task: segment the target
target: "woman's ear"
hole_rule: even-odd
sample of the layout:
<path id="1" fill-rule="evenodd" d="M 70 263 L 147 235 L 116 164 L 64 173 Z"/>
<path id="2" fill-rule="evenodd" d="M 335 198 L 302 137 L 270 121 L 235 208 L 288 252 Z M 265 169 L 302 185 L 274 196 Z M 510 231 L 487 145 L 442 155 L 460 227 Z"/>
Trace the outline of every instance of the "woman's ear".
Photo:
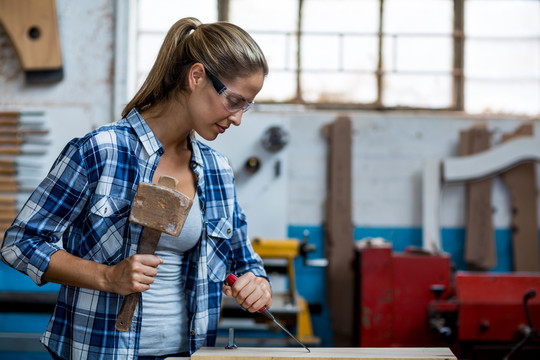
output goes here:
<path id="1" fill-rule="evenodd" d="M 200 63 L 196 63 L 192 65 L 188 75 L 188 81 L 190 90 L 193 91 L 196 87 L 201 85 L 204 81 L 205 71 L 204 66 Z"/>

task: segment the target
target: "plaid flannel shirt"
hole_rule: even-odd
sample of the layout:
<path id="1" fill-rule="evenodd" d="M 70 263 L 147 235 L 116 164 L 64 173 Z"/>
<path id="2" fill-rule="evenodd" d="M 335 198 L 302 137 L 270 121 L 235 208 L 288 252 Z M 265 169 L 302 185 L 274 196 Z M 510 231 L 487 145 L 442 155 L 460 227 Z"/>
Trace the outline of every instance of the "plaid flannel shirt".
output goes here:
<path id="1" fill-rule="evenodd" d="M 134 110 L 124 119 L 98 129 L 81 138 L 70 141 L 55 162 L 47 176 L 30 197 L 7 232 L 0 254 L 4 262 L 31 277 L 36 284 L 43 285 L 42 275 L 47 270 L 51 255 L 61 249 L 79 257 L 111 266 L 136 253 L 143 228 L 127 220 L 139 182 L 150 182 L 164 150 L 138 112 Z M 186 278 L 186 297 L 188 304 L 189 327 L 188 332 L 191 353 L 203 346 L 214 346 L 216 338 L 223 282 L 228 272 L 243 274 L 250 271 L 257 276 L 266 276 L 260 257 L 254 252 L 247 237 L 245 215 L 236 200 L 233 173 L 225 157 L 191 137 L 192 153 L 191 166 L 197 177 L 197 188 L 203 219 L 203 233 L 197 245 L 186 254 L 182 271 Z M 61 286 L 57 303 L 49 324 L 41 340 L 52 352 L 65 359 L 134 359 L 138 353 L 142 306 L 137 307 L 130 331 L 118 332 L 113 328 L 124 297 L 116 294 L 69 286 Z"/>

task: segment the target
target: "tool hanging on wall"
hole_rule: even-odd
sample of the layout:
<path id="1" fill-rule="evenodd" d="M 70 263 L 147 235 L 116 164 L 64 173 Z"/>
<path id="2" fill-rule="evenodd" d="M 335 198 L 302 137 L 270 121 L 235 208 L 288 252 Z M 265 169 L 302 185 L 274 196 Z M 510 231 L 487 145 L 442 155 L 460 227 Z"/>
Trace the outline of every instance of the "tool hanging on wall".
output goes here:
<path id="1" fill-rule="evenodd" d="M 4 232 L 12 223 L 18 211 L 18 200 L 25 199 L 35 188 L 39 183 L 41 179 L 37 174 L 41 169 L 42 165 L 39 158 L 46 153 L 49 141 L 46 137 L 48 130 L 44 125 L 44 114 L 39 112 L 0 112 L 0 245 L 3 240 Z"/>
<path id="2" fill-rule="evenodd" d="M 55 83 L 63 80 L 63 68 L 56 8 L 56 0 L 0 0 L 0 22 L 12 42 L 26 76 L 26 82 L 31 84 L 38 83 Z"/>

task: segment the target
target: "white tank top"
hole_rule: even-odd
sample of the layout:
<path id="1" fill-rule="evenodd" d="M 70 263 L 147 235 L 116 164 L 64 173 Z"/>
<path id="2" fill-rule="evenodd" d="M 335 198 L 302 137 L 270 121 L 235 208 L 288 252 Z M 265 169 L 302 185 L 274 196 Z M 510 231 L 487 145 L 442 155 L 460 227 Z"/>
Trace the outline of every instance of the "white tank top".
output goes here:
<path id="1" fill-rule="evenodd" d="M 185 297 L 185 280 L 182 276 L 181 269 L 184 252 L 194 247 L 199 240 L 202 232 L 202 218 L 198 198 L 196 194 L 192 206 L 180 235 L 176 237 L 166 234 L 161 235 L 155 254 L 164 261 L 159 267 L 153 284 L 150 285 L 150 289 L 142 293 L 143 314 L 140 341 L 139 356 L 154 356 L 175 354 L 180 352 L 189 351 L 187 307 Z"/>

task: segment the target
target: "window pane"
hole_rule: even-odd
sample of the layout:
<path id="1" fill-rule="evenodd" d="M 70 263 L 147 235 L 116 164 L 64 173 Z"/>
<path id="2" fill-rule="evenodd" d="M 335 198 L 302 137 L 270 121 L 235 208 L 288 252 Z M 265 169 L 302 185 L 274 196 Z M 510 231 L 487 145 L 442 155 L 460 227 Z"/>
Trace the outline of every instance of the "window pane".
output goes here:
<path id="1" fill-rule="evenodd" d="M 383 68 L 385 72 L 383 79 L 383 105 L 388 106 L 403 106 L 437 108 L 449 107 L 452 102 L 452 66 L 453 40 L 451 35 L 453 31 L 453 0 L 384 0 L 383 29 Z"/>
<path id="2" fill-rule="evenodd" d="M 137 18 L 135 43 L 136 59 L 132 59 L 131 65 L 133 69 L 133 76 L 137 81 L 131 85 L 134 87 L 128 90 L 128 97 L 133 96 L 146 77 L 157 56 L 159 49 L 168 30 L 175 22 L 184 17 L 195 17 L 204 23 L 217 21 L 217 5 L 215 0 L 199 0 L 195 2 L 184 0 L 138 0 L 137 5 Z"/>
<path id="3" fill-rule="evenodd" d="M 344 70 L 360 71 L 376 71 L 378 60 L 378 37 L 374 36 L 366 36 L 346 35 L 343 39 L 343 52 L 342 65 Z"/>
<path id="4" fill-rule="evenodd" d="M 383 94 L 383 104 L 386 106 L 405 106 L 424 107 L 443 108 L 451 106 L 451 98 L 452 80 L 451 76 L 419 75 L 388 74 L 384 77 Z"/>
<path id="5" fill-rule="evenodd" d="M 277 70 L 296 69 L 296 34 L 298 6 L 297 1 L 284 0 L 264 1 L 236 0 L 230 0 L 229 17 L 230 21 L 246 30 L 255 40 L 261 48 L 267 59 L 271 71 Z"/>
<path id="6" fill-rule="evenodd" d="M 467 112 L 474 113 L 487 112 L 538 115 L 540 108 L 540 44 L 540 1 L 508 0 L 489 1 L 467 0 L 465 4 L 465 27 L 466 35 L 464 64 L 465 68 L 465 108 Z"/>
<path id="7" fill-rule="evenodd" d="M 297 28 L 298 5 L 298 1 L 284 0 L 261 1 L 245 0 L 229 0 L 229 21 L 243 28 L 251 34 L 252 31 L 268 31 L 291 32 L 296 32 Z"/>
<path id="8" fill-rule="evenodd" d="M 184 17 L 195 17 L 204 23 L 217 21 L 217 5 L 216 0 L 199 0 L 195 1 L 181 0 L 138 0 L 138 7 L 139 31 L 158 31 L 165 32 L 178 20 Z"/>
<path id="9" fill-rule="evenodd" d="M 277 70 L 296 70 L 296 35 L 272 33 L 261 33 L 257 34 L 251 33 L 251 34 L 258 44 L 264 53 L 270 68 L 270 72 Z"/>
<path id="10" fill-rule="evenodd" d="M 491 1 L 467 0 L 465 3 L 465 29 L 468 36 L 487 36 L 491 37 L 500 36 L 538 36 L 540 33 L 540 2 L 528 0 L 503 0 Z"/>
<path id="11" fill-rule="evenodd" d="M 376 80 L 374 75 L 325 71 L 322 73 L 308 73 L 302 74 L 301 80 L 304 100 L 309 103 L 373 103 L 376 99 Z"/>
<path id="12" fill-rule="evenodd" d="M 379 0 L 365 0 L 361 1 L 355 0 L 304 0 L 303 9 L 303 26 L 302 31 L 307 32 L 330 32 L 357 33 L 359 32 L 373 34 L 378 32 L 379 22 Z"/>
<path id="13" fill-rule="evenodd" d="M 526 114 L 535 115 L 540 114 L 540 85 L 538 81 L 534 82 L 503 82 L 467 80 L 465 84 L 465 92 L 466 96 L 465 105 L 467 112 L 475 114 L 484 112 L 491 113 L 505 113 Z"/>
<path id="14" fill-rule="evenodd" d="M 276 70 L 270 72 L 264 83 L 263 88 L 257 96 L 254 102 L 285 102 L 294 100 L 296 96 L 296 72 L 288 72 Z"/>
<path id="15" fill-rule="evenodd" d="M 471 39 L 466 41 L 465 52 L 465 76 L 475 78 L 481 77 L 495 79 L 528 78 L 531 80 L 535 78 L 540 81 L 540 40 L 529 41 L 516 39 L 512 41 L 480 40 Z"/>
<path id="16" fill-rule="evenodd" d="M 320 71 L 324 70 L 335 71 L 339 70 L 352 71 L 362 71 L 375 72 L 377 67 L 378 55 L 378 39 L 373 36 L 368 36 L 348 35 L 340 36 L 316 34 L 303 34 L 301 43 L 302 53 L 301 66 L 303 70 L 308 70 Z"/>
<path id="17" fill-rule="evenodd" d="M 403 36 L 390 37 L 386 36 L 384 40 L 383 62 L 385 70 L 392 71 L 445 72 L 450 73 L 452 70 L 452 63 L 453 41 L 450 37 L 442 36 L 425 37 L 425 36 Z"/>
<path id="18" fill-rule="evenodd" d="M 383 28 L 384 33 L 398 33 L 451 34 L 453 26 L 453 0 L 384 0 Z"/>
<path id="19" fill-rule="evenodd" d="M 307 34 L 302 36 L 301 47 L 302 51 L 301 66 L 302 70 L 336 70 L 341 68 L 339 58 L 342 51 L 342 46 L 340 46 L 340 38 L 336 36 L 314 35 L 309 35 Z"/>
<path id="20" fill-rule="evenodd" d="M 301 61 L 302 73 L 301 86 L 303 99 L 309 103 L 373 103 L 376 99 L 376 80 L 374 74 L 376 70 L 378 59 L 379 0 L 366 0 L 362 1 L 352 0 L 304 0 L 302 18 Z"/>

